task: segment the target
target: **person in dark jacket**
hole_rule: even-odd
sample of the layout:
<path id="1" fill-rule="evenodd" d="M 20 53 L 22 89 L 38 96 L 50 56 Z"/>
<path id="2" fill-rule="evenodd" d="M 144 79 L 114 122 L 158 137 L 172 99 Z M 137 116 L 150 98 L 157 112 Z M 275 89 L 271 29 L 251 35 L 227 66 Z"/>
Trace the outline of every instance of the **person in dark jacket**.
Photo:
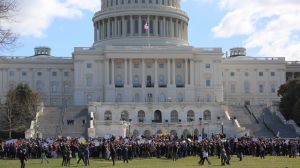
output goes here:
<path id="1" fill-rule="evenodd" d="M 123 161 L 124 164 L 125 162 L 128 163 L 128 146 L 126 145 L 124 145 L 122 149 Z"/>
<path id="2" fill-rule="evenodd" d="M 113 166 L 115 166 L 116 152 L 116 151 L 115 147 L 113 143 L 111 143 L 110 146 L 110 153 L 113 164 Z"/>
<path id="3" fill-rule="evenodd" d="M 27 161 L 26 154 L 27 156 L 27 148 L 25 144 L 21 145 L 20 147 L 18 147 L 17 151 L 17 155 L 20 161 L 21 167 L 21 168 L 25 168 L 25 161 Z"/>

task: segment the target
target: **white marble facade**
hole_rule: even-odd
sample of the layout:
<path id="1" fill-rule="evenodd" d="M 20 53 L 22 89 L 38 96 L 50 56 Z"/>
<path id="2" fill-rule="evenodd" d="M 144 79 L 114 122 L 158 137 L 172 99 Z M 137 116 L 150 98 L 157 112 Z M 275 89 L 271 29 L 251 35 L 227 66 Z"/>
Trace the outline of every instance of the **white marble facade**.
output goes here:
<path id="1" fill-rule="evenodd" d="M 279 100 L 276 93 L 279 86 L 286 81 L 287 64 L 284 57 L 280 58 L 266 58 L 248 57 L 244 48 L 233 48 L 230 53 L 230 57 L 225 57 L 221 48 L 196 48 L 188 45 L 188 23 L 189 19 L 186 13 L 180 9 L 180 0 L 102 0 L 102 10 L 95 13 L 93 18 L 94 26 L 94 43 L 92 47 L 84 48 L 75 48 L 71 58 L 53 57 L 49 47 L 36 47 L 34 57 L 1 57 L 0 64 L 0 94 L 1 102 L 4 102 L 7 91 L 20 83 L 27 83 L 35 90 L 41 93 L 46 106 L 89 106 L 89 112 L 94 114 L 93 126 L 97 136 L 102 136 L 107 133 L 121 134 L 125 122 L 132 121 L 131 134 L 153 134 L 165 131 L 175 133 L 179 135 L 206 132 L 220 132 L 219 126 L 224 114 L 221 105 L 228 104 L 236 105 L 253 104 L 264 104 L 269 105 Z M 140 116 L 138 111 L 143 111 L 145 116 L 142 122 Z M 155 118 L 155 111 L 160 111 L 160 119 Z M 172 111 L 177 111 L 177 120 L 171 115 Z M 211 117 L 205 118 L 204 111 L 209 111 Z M 149 31 L 144 29 L 144 23 L 149 23 Z M 107 111 L 111 113 L 109 120 L 105 116 Z M 188 114 L 194 116 L 192 121 L 188 119 Z M 127 112 L 126 119 L 122 118 L 123 112 Z M 198 125 L 204 122 L 205 126 Z"/>

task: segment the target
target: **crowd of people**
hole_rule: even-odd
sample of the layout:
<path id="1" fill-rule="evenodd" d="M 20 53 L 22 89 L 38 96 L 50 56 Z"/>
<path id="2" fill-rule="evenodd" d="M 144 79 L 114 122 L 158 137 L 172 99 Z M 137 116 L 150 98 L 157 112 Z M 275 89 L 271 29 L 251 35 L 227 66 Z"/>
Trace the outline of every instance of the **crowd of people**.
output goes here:
<path id="1" fill-rule="evenodd" d="M 203 165 L 206 160 L 210 164 L 209 156 L 216 156 L 220 158 L 221 165 L 230 164 L 231 156 L 236 154 L 241 162 L 246 154 L 247 155 L 264 159 L 266 155 L 295 157 L 299 154 L 300 148 L 300 139 L 258 138 L 246 136 L 238 138 L 225 138 L 225 135 L 217 135 L 213 135 L 209 138 L 206 136 L 193 136 L 186 138 L 168 135 L 157 135 L 149 137 L 133 137 L 129 138 L 115 137 L 95 138 L 87 140 L 83 138 L 76 138 L 66 137 L 42 139 L 16 140 L 9 140 L 1 142 L 0 149 L 0 159 L 14 159 L 19 158 L 21 163 L 21 167 L 25 167 L 25 159 L 41 159 L 41 164 L 45 161 L 49 163 L 48 158 L 62 158 L 62 166 L 69 166 L 73 157 L 78 165 L 82 159 L 84 165 L 89 165 L 89 158 L 111 160 L 114 166 L 117 159 L 127 163 L 132 159 L 141 158 L 149 158 L 153 157 L 160 158 L 166 158 L 175 161 L 178 159 L 193 156 L 200 156 L 199 164 Z"/>

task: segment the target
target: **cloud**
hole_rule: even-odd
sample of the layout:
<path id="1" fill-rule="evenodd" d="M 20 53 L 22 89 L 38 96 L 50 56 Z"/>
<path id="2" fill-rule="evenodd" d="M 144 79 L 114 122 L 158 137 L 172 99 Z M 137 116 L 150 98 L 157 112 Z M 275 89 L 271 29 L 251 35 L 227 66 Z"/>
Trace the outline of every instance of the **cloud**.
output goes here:
<path id="1" fill-rule="evenodd" d="M 15 21 L 14 23 L 3 23 L 6 27 L 10 28 L 15 32 L 20 35 L 39 37 L 43 37 L 46 36 L 45 32 L 47 28 L 51 25 L 54 19 L 59 18 L 64 18 L 71 19 L 83 17 L 84 11 L 95 11 L 100 9 L 100 0 L 18 0 L 18 11 L 16 12 Z"/>
<path id="2" fill-rule="evenodd" d="M 212 31 L 217 38 L 229 38 L 234 36 L 243 35 L 247 37 L 243 44 L 247 48 L 259 48 L 258 56 L 277 57 L 286 57 L 287 60 L 300 60 L 300 42 L 299 38 L 300 32 L 300 24 L 299 20 L 300 16 L 300 0 L 233 0 L 216 0 L 221 8 L 227 12 L 219 24 L 212 29 Z"/>

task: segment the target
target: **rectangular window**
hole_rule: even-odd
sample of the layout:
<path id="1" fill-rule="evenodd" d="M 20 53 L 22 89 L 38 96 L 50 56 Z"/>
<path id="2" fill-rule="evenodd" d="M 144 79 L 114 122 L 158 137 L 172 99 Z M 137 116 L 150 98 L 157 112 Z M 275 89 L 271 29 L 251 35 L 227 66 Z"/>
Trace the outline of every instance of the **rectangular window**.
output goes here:
<path id="1" fill-rule="evenodd" d="M 69 72 L 64 72 L 64 76 L 66 77 L 69 76 Z"/>
<path id="2" fill-rule="evenodd" d="M 275 72 L 271 72 L 271 75 L 272 77 L 275 76 Z"/>
<path id="3" fill-rule="evenodd" d="M 88 69 L 92 68 L 92 63 L 87 63 L 86 66 Z"/>
<path id="4" fill-rule="evenodd" d="M 67 93 L 70 91 L 70 87 L 69 84 L 65 83 L 64 86 L 64 92 Z"/>
<path id="5" fill-rule="evenodd" d="M 234 71 L 233 73 L 232 71 L 230 74 L 231 77 L 234 77 L 235 75 Z"/>
<path id="6" fill-rule="evenodd" d="M 210 87 L 211 85 L 211 81 L 210 80 L 206 80 L 206 87 Z"/>
<path id="7" fill-rule="evenodd" d="M 139 64 L 134 64 L 134 68 L 139 68 Z"/>
<path id="8" fill-rule="evenodd" d="M 92 81 L 93 83 L 92 78 L 93 77 L 87 77 L 86 80 L 86 85 L 87 87 L 91 87 L 92 85 Z"/>
<path id="9" fill-rule="evenodd" d="M 164 68 L 164 64 L 159 64 L 159 68 L 162 68 L 160 69 Z"/>
<path id="10" fill-rule="evenodd" d="M 230 87 L 231 93 L 235 93 L 235 85 L 233 84 L 232 83 Z"/>
<path id="11" fill-rule="evenodd" d="M 57 76 L 57 72 L 52 72 L 52 76 Z"/>
<path id="12" fill-rule="evenodd" d="M 275 93 L 276 92 L 275 85 L 271 85 L 271 93 Z"/>
<path id="13" fill-rule="evenodd" d="M 27 72 L 23 71 L 22 74 L 22 76 L 27 76 Z"/>
<path id="14" fill-rule="evenodd" d="M 206 64 L 205 67 L 207 69 L 211 68 L 210 67 L 210 64 Z"/>
<path id="15" fill-rule="evenodd" d="M 263 72 L 259 72 L 259 76 L 262 77 L 263 76 Z"/>
<path id="16" fill-rule="evenodd" d="M 249 73 L 247 72 L 245 72 L 245 76 L 248 77 L 249 75 Z"/>
<path id="17" fill-rule="evenodd" d="M 38 76 L 42 76 L 42 72 L 38 72 L 37 74 Z"/>
<path id="18" fill-rule="evenodd" d="M 116 64 L 117 69 L 122 69 L 123 65 L 122 67 L 123 64 Z"/>
<path id="19" fill-rule="evenodd" d="M 52 84 L 51 89 L 52 93 L 57 93 L 58 89 L 58 85 L 56 84 Z"/>
<path id="20" fill-rule="evenodd" d="M 178 69 L 182 68 L 182 64 L 176 64 L 176 68 Z"/>
<path id="21" fill-rule="evenodd" d="M 148 69 L 152 68 L 152 64 L 146 64 L 146 66 Z"/>
<path id="22" fill-rule="evenodd" d="M 9 74 L 9 76 L 12 76 L 10 77 L 14 76 L 14 71 L 10 71 Z"/>
<path id="23" fill-rule="evenodd" d="M 259 93 L 263 93 L 264 91 L 264 85 L 260 84 L 259 87 Z"/>

